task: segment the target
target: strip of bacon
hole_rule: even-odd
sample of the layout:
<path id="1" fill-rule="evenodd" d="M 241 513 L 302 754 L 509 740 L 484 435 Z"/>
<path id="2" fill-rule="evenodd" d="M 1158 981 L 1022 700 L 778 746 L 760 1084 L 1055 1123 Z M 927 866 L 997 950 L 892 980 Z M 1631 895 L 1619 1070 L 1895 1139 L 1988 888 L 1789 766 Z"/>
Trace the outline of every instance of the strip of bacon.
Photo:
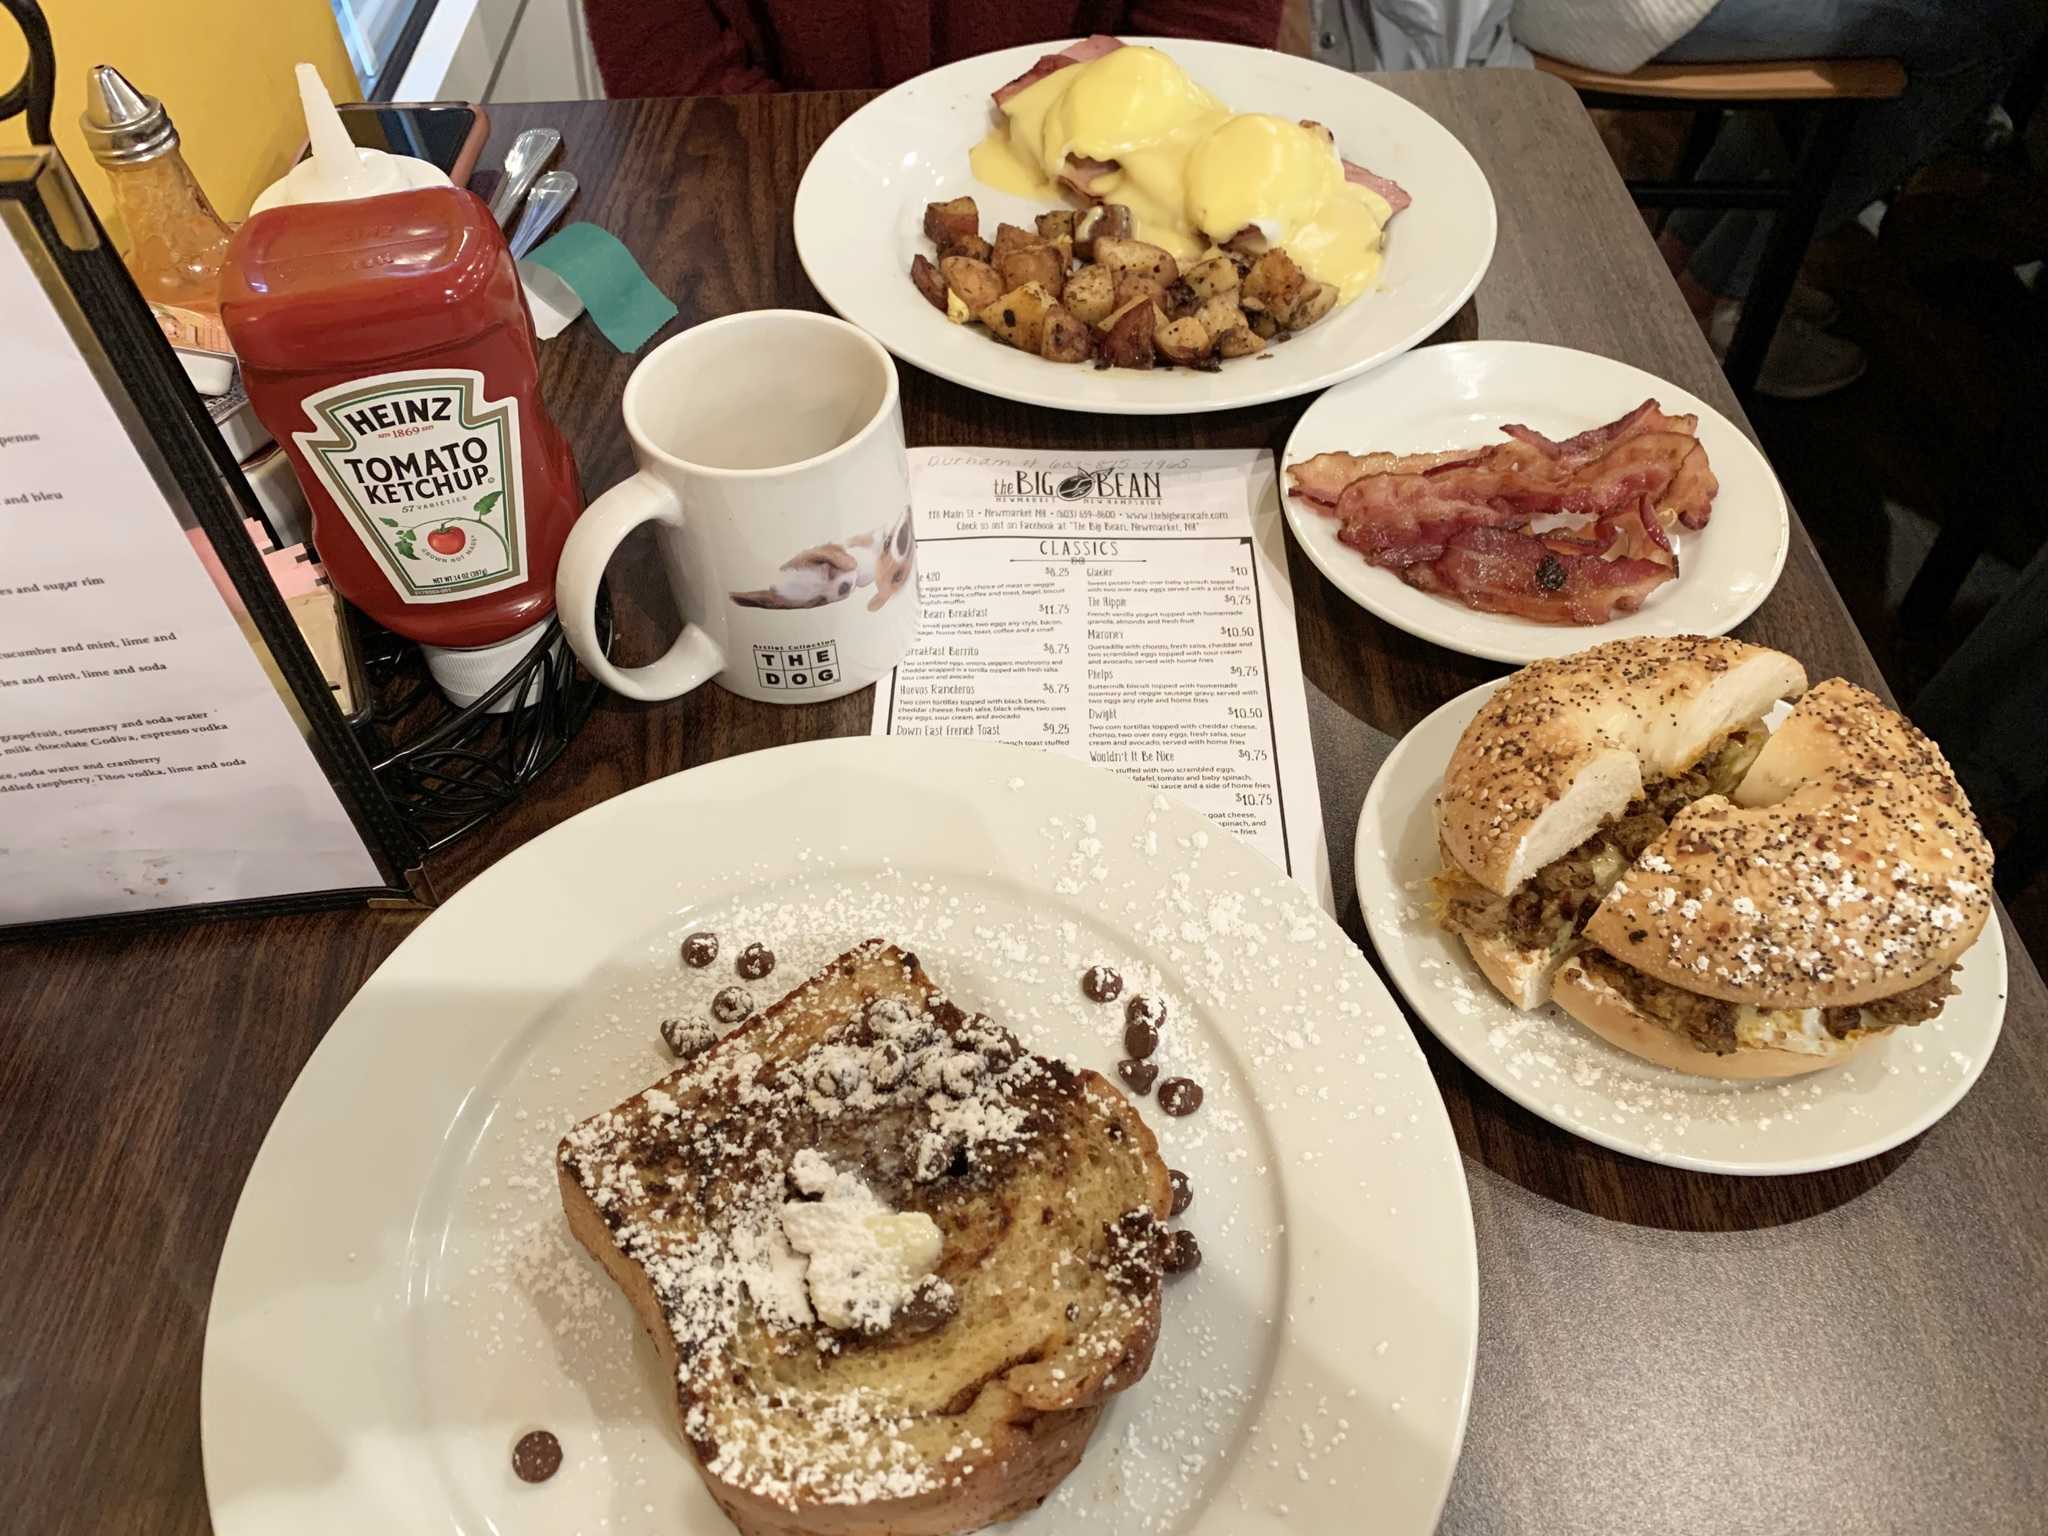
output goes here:
<path id="1" fill-rule="evenodd" d="M 1638 610 L 1654 590 L 1677 575 L 1675 568 L 1644 560 L 1560 554 L 1529 534 L 1502 528 L 1480 528 L 1458 533 L 1436 560 L 1402 568 L 1401 578 L 1414 588 L 1454 596 L 1473 608 L 1555 623 L 1598 624 Z"/>
<path id="2" fill-rule="evenodd" d="M 1000 107 L 1011 97 L 1037 81 L 1071 64 L 1087 62 L 1123 46 L 1121 39 L 1102 34 L 1095 34 L 1081 40 L 1056 53 L 1043 56 L 1026 72 L 1003 85 L 992 93 L 995 104 Z"/>
<path id="3" fill-rule="evenodd" d="M 1660 517 L 1670 515 L 1688 530 L 1698 530 L 1707 526 L 1718 489 L 1718 481 L 1711 469 L 1704 445 L 1696 443 L 1682 463 L 1662 498 L 1658 509 Z"/>
<path id="4" fill-rule="evenodd" d="M 1648 432 L 1672 432 L 1693 435 L 1698 419 L 1692 415 L 1668 415 L 1663 413 L 1657 401 L 1651 398 L 1609 424 L 1587 430 L 1558 443 L 1524 424 L 1504 424 L 1501 431 L 1540 449 L 1553 459 L 1562 462 L 1579 462 L 1595 457 L 1634 436 Z"/>
<path id="5" fill-rule="evenodd" d="M 1449 463 L 1469 460 L 1474 456 L 1467 450 L 1449 450 L 1440 452 L 1403 455 L 1380 453 L 1357 455 L 1341 452 L 1322 453 L 1288 468 L 1291 492 L 1318 505 L 1333 508 L 1346 485 L 1368 474 L 1415 473 Z"/>
<path id="6" fill-rule="evenodd" d="M 1541 450 L 1519 440 L 1413 473 L 1366 473 L 1346 484 L 1333 511 L 1343 526 L 1339 536 L 1373 563 L 1394 569 L 1437 560 L 1456 533 L 1473 528 L 1527 528 L 1532 520 L 1568 513 L 1596 521 L 1598 527 L 1571 540 L 1591 553 L 1614 552 L 1621 532 L 1612 519 L 1659 505 L 1682 463 L 1698 444 L 1680 433 L 1645 433 L 1632 438 L 1592 462 L 1570 469 Z M 1654 535 L 1629 533 L 1627 547 L 1639 552 L 1643 536 L 1662 546 L 1662 558 L 1670 561 L 1669 547 L 1659 527 Z"/>

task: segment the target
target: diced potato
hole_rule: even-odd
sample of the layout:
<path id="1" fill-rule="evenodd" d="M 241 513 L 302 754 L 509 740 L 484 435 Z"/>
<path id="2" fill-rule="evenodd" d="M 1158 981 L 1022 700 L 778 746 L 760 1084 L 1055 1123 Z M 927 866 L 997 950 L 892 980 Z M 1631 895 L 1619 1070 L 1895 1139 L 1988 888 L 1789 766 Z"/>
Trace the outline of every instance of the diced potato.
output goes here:
<path id="1" fill-rule="evenodd" d="M 1177 280 L 1164 289 L 1159 302 L 1171 320 L 1184 318 L 1195 313 L 1202 301 L 1184 280 Z"/>
<path id="2" fill-rule="evenodd" d="M 1093 241 L 1094 259 L 1106 265 L 1121 279 L 1126 275 L 1140 275 L 1148 277 L 1162 289 L 1173 283 L 1179 276 L 1178 265 L 1171 253 L 1148 242 L 1099 236 Z"/>
<path id="3" fill-rule="evenodd" d="M 1206 259 L 1189 268 L 1182 277 L 1199 299 L 1207 300 L 1223 293 L 1235 293 L 1240 284 L 1240 273 L 1227 256 L 1217 255 Z"/>
<path id="4" fill-rule="evenodd" d="M 913 256 L 910 271 L 911 278 L 920 293 L 936 308 L 943 312 L 947 309 L 947 283 L 940 270 L 927 258 L 920 253 Z"/>
<path id="5" fill-rule="evenodd" d="M 948 287 L 946 295 L 946 318 L 950 323 L 963 325 L 973 318 L 973 313 L 957 291 Z"/>
<path id="6" fill-rule="evenodd" d="M 1113 298 L 1113 312 L 1140 298 L 1156 303 L 1161 302 L 1165 291 L 1164 287 L 1147 274 L 1127 273 L 1116 277 Z"/>
<path id="7" fill-rule="evenodd" d="M 1046 315 L 1056 304 L 1051 294 L 1040 285 L 1031 283 L 1009 291 L 977 312 L 977 317 L 997 336 L 1022 350 L 1036 354 L 1041 348 Z"/>
<path id="8" fill-rule="evenodd" d="M 1294 308 L 1307 284 L 1305 275 L 1283 249 L 1273 248 L 1260 256 L 1241 283 L 1241 304 L 1247 311 L 1264 310 L 1284 326 L 1288 324 Z"/>
<path id="9" fill-rule="evenodd" d="M 1060 236 L 1048 242 L 1060 253 L 1063 272 L 1072 267 L 1074 259 L 1073 237 L 1069 234 Z"/>
<path id="10" fill-rule="evenodd" d="M 1065 263 L 1059 250 L 1051 244 L 1040 242 L 1029 246 L 1015 246 L 998 258 L 997 267 L 1005 290 L 1018 288 L 1034 282 L 1044 286 L 1057 300 L 1065 286 Z"/>
<path id="11" fill-rule="evenodd" d="M 1194 319 L 1214 341 L 1232 330 L 1247 328 L 1246 316 L 1237 301 L 1236 293 L 1232 291 L 1218 294 L 1204 301 L 1194 313 Z"/>
<path id="12" fill-rule="evenodd" d="M 1114 306 L 1115 286 L 1113 276 L 1105 266 L 1091 264 L 1079 268 L 1067 279 L 1062 298 L 1063 305 L 1076 316 L 1091 326 L 1106 319 Z"/>
<path id="13" fill-rule="evenodd" d="M 1012 250 L 1042 243 L 1039 236 L 1033 231 L 1008 223 L 1000 223 L 998 227 L 994 243 L 994 264 L 999 267 L 1002 259 Z"/>
<path id="14" fill-rule="evenodd" d="M 1268 241 L 1255 225 L 1248 225 L 1222 243 L 1225 250 L 1241 257 L 1255 259 L 1268 249 Z"/>
<path id="15" fill-rule="evenodd" d="M 1338 294 L 1334 285 L 1312 280 L 1303 288 L 1294 305 L 1287 322 L 1290 329 L 1297 331 L 1307 328 L 1326 316 L 1335 306 Z"/>
<path id="16" fill-rule="evenodd" d="M 1246 309 L 1247 324 L 1260 339 L 1272 339 L 1280 330 L 1279 324 L 1272 315 L 1263 310 L 1254 310 Z"/>
<path id="17" fill-rule="evenodd" d="M 1154 340 L 1158 353 L 1175 364 L 1196 364 L 1206 360 L 1212 349 L 1211 338 L 1196 319 L 1190 316 L 1179 319 L 1168 320 L 1156 327 Z"/>
<path id="18" fill-rule="evenodd" d="M 1145 301 L 1128 305 L 1110 326 L 1102 342 L 1102 354 L 1112 366 L 1143 369 L 1155 366 L 1155 321 L 1159 314 L 1156 307 Z"/>
<path id="19" fill-rule="evenodd" d="M 971 196 L 961 196 L 946 202 L 928 204 L 923 217 L 923 231 L 926 237 L 942 247 L 955 240 L 968 236 L 979 237 L 977 204 Z"/>
<path id="20" fill-rule="evenodd" d="M 1062 209 L 1047 212 L 1036 216 L 1035 225 L 1040 238 L 1052 243 L 1063 237 L 1071 238 L 1074 231 L 1075 211 Z"/>
<path id="21" fill-rule="evenodd" d="M 1096 259 L 1092 244 L 1099 238 L 1129 238 L 1133 231 L 1133 220 L 1128 206 L 1114 204 L 1100 204 L 1081 211 L 1075 218 L 1073 229 L 1075 250 L 1084 259 Z"/>
<path id="22" fill-rule="evenodd" d="M 981 237 L 977 232 L 955 238 L 939 244 L 939 257 L 960 256 L 987 262 L 991 260 L 993 249 L 989 242 Z"/>
<path id="23" fill-rule="evenodd" d="M 1222 357 L 1229 359 L 1250 355 L 1261 350 L 1266 343 L 1247 324 L 1223 333 L 1217 338 L 1217 350 Z"/>
<path id="24" fill-rule="evenodd" d="M 976 313 L 1001 297 L 1012 284 L 1006 284 L 995 270 L 986 263 L 970 257 L 946 257 L 939 264 L 945 284 L 962 299 L 969 311 Z"/>
<path id="25" fill-rule="evenodd" d="M 1094 352 L 1094 334 L 1090 326 L 1061 305 L 1055 303 L 1045 314 L 1040 349 L 1041 356 L 1054 362 L 1074 363 L 1087 360 Z"/>

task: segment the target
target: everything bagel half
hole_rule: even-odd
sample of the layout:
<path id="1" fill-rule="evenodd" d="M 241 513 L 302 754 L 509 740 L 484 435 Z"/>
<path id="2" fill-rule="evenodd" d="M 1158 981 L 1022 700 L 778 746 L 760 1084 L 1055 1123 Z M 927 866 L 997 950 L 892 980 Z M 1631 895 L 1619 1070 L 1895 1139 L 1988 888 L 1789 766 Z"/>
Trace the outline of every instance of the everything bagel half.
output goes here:
<path id="1" fill-rule="evenodd" d="M 1436 810 L 1446 870 L 1437 880 L 1439 913 L 1506 997 L 1525 1009 L 1551 997 L 1609 1042 L 1662 1065 L 1713 1077 L 1783 1077 L 1838 1064 L 1868 1039 L 1937 1015 L 1951 990 L 1950 971 L 1981 930 L 1990 908 L 1990 851 L 1939 748 L 1870 693 L 1837 678 L 1808 691 L 1774 735 L 1761 722 L 1775 700 L 1804 691 L 1804 672 L 1790 656 L 1731 640 L 1679 637 L 1618 640 L 1511 676 L 1474 718 L 1452 755 Z"/>

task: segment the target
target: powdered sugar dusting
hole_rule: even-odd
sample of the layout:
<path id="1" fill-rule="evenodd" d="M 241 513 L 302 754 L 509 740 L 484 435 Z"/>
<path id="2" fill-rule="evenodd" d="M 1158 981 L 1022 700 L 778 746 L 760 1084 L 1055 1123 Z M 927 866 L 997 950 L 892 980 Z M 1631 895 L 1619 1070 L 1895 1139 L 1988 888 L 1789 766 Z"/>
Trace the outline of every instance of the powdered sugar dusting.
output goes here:
<path id="1" fill-rule="evenodd" d="M 1456 1168 L 1447 1147 L 1419 1134 L 1420 1117 L 1439 1114 L 1405 1028 L 1381 1008 L 1352 948 L 1283 879 L 1219 885 L 1203 871 L 1218 846 L 1161 798 L 1138 828 L 1110 829 L 1084 808 L 1043 821 L 1041 876 L 1009 869 L 934 876 L 906 862 L 850 865 L 830 847 L 809 848 L 800 860 L 728 872 L 730 898 L 680 907 L 645 935 L 586 995 L 566 999 L 507 1068 L 458 1197 L 462 1213 L 430 1292 L 451 1323 L 432 1350 L 446 1413 L 475 1412 L 455 1382 L 492 1379 L 491 1399 L 561 1432 L 568 1460 L 553 1488 L 644 1484 L 657 1493 L 642 1524 L 637 1501 L 601 1498 L 585 1530 L 639 1530 L 720 1528 L 676 1440 L 673 1412 L 625 1302 L 565 1230 L 555 1185 L 552 1145 L 574 1123 L 676 1068 L 656 1032 L 661 1018 L 703 1016 L 742 944 L 763 942 L 780 957 L 774 980 L 752 987 L 764 1004 L 858 940 L 879 932 L 915 951 L 963 1009 L 988 1011 L 1031 1049 L 1108 1075 L 1121 1050 L 1123 1006 L 1088 1003 L 1076 979 L 1092 963 L 1116 966 L 1131 993 L 1160 997 L 1171 1013 L 1156 1057 L 1164 1075 L 1192 1076 L 1206 1089 L 1201 1109 L 1177 1121 L 1136 1099 L 1169 1164 L 1189 1172 L 1197 1198 L 1182 1220 L 1202 1241 L 1203 1267 L 1170 1287 L 1151 1374 L 1112 1400 L 1081 1467 L 1017 1531 L 1182 1531 L 1220 1496 L 1241 1457 L 1324 1486 L 1353 1466 L 1359 1442 L 1392 1409 L 1359 1386 L 1398 1379 L 1397 1361 L 1323 1360 L 1324 1390 L 1273 1384 L 1273 1352 L 1290 1327 L 1288 1168 L 1321 1165 L 1374 1201 L 1374 1221 L 1405 1222 L 1382 1192 L 1421 1169 Z M 757 1303 L 795 1310 L 806 1301 L 804 1257 L 764 1223 L 742 1282 Z M 1268 1128 L 1307 1105 L 1337 1129 L 1283 1160 Z M 946 1131 L 963 1139 L 1002 1135 L 1001 1107 L 964 1098 Z M 695 929 L 720 933 L 723 958 L 699 972 L 675 963 L 677 939 Z M 585 1415 L 540 1405 L 539 1378 L 556 1376 Z M 885 1490 L 899 1474 L 885 1452 L 873 1486 Z M 1076 888 L 1058 901 L 1034 894 L 1065 882 Z"/>

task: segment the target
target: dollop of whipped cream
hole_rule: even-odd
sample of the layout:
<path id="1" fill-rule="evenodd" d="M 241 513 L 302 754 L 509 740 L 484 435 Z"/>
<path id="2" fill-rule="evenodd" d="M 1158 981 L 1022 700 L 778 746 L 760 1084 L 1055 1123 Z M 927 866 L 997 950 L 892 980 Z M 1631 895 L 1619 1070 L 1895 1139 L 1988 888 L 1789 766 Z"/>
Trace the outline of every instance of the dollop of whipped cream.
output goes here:
<path id="1" fill-rule="evenodd" d="M 789 1247 L 808 1259 L 804 1278 L 814 1316 L 827 1327 L 871 1333 L 884 1332 L 938 1262 L 944 1243 L 937 1225 L 923 1213 L 894 1211 L 881 1201 L 858 1174 L 836 1170 L 828 1159 L 813 1149 L 802 1149 L 792 1158 L 789 1175 L 800 1192 L 815 1198 L 783 1202 L 779 1219 Z"/>

